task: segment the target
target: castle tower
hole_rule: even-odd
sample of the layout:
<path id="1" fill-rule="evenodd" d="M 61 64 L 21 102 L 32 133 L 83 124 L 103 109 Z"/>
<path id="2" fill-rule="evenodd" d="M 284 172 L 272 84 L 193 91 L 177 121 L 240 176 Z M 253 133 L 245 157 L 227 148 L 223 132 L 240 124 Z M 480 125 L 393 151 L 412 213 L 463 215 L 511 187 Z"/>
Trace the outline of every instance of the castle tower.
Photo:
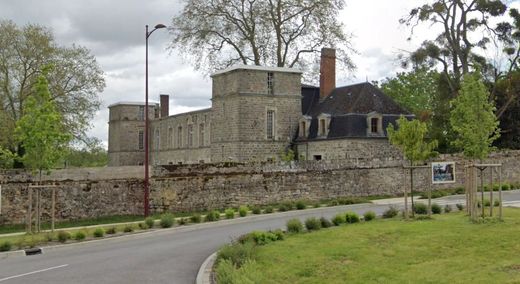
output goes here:
<path id="1" fill-rule="evenodd" d="M 280 155 L 290 143 L 295 134 L 301 112 L 301 71 L 289 68 L 272 68 L 256 66 L 236 66 L 213 74 L 211 141 L 211 162 L 228 161 L 240 162 L 278 160 Z"/>
<path id="2" fill-rule="evenodd" d="M 144 140 L 145 122 L 144 118 L 145 108 L 145 103 L 129 102 L 120 102 L 109 106 L 109 126 L 108 155 L 109 161 L 108 166 L 116 166 L 139 165 L 144 164 Z M 153 103 L 149 105 L 149 119 L 152 120 L 158 116 L 159 106 Z"/>

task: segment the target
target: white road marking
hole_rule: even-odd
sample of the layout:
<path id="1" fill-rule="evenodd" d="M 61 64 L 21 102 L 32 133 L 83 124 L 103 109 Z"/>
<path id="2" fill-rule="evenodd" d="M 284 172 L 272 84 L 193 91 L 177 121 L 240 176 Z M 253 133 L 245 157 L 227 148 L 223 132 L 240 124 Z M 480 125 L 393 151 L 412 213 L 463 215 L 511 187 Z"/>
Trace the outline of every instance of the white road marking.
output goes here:
<path id="1" fill-rule="evenodd" d="M 26 273 L 17 275 L 4 278 L 0 279 L 0 283 L 1 282 L 8 280 L 25 276 L 34 274 L 56 269 L 68 266 L 68 264 L 63 264 L 65 265 L 61 265 L 44 269 L 39 270 Z"/>

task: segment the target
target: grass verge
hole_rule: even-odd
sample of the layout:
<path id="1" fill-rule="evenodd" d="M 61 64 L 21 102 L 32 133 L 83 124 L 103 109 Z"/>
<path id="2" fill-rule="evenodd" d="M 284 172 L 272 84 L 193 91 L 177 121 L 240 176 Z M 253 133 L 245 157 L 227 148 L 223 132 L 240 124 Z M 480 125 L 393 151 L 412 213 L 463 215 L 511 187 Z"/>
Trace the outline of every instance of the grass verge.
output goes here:
<path id="1" fill-rule="evenodd" d="M 240 269 L 238 279 L 248 279 L 248 274 L 253 275 L 258 283 L 345 283 L 346 279 L 350 283 L 517 283 L 520 279 L 520 260 L 518 236 L 520 232 L 520 209 L 505 209 L 505 221 L 487 220 L 480 224 L 472 224 L 463 213 L 455 213 L 436 215 L 435 219 L 406 222 L 399 219 L 380 219 L 367 223 L 350 224 L 310 233 L 290 235 L 282 242 L 276 242 L 257 248 L 255 256 L 245 269 Z"/>

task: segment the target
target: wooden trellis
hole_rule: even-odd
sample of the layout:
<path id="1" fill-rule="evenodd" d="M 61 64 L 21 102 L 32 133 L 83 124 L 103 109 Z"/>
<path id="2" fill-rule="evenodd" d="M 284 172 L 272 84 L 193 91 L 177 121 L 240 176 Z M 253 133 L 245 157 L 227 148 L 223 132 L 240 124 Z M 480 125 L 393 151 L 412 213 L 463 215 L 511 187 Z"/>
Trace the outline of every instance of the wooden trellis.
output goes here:
<path id="1" fill-rule="evenodd" d="M 36 211 L 35 228 L 37 232 L 41 232 L 41 190 L 49 188 L 52 189 L 51 196 L 51 231 L 54 231 L 55 227 L 55 216 L 56 190 L 57 186 L 53 183 L 54 184 L 30 184 L 28 187 L 28 200 L 27 223 L 27 232 L 32 234 L 33 230 L 32 225 L 33 221 L 32 219 L 33 211 Z M 33 189 L 36 189 L 36 208 L 33 209 Z"/>
<path id="2" fill-rule="evenodd" d="M 465 177 L 466 175 L 465 185 L 467 212 L 471 220 L 475 221 L 480 217 L 485 217 L 486 215 L 485 209 L 484 188 L 484 171 L 489 168 L 489 173 L 490 188 L 489 192 L 490 204 L 489 216 L 493 217 L 494 197 L 494 177 L 493 177 L 495 170 L 497 171 L 498 181 L 498 194 L 499 206 L 498 217 L 501 221 L 503 217 L 502 180 L 501 171 L 502 173 L 502 164 L 470 164 L 465 167 Z M 480 172 L 480 197 L 481 211 L 478 207 L 479 202 L 478 189 L 478 180 L 479 174 Z"/>

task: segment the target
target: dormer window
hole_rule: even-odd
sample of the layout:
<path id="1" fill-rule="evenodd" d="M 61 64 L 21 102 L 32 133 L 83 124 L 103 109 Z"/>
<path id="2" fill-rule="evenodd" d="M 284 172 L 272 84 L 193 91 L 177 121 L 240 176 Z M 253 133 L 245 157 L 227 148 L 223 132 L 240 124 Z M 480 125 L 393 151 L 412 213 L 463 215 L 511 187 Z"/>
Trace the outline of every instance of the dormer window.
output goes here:
<path id="1" fill-rule="evenodd" d="M 306 122 L 304 121 L 302 121 L 300 125 L 300 135 L 298 136 L 303 137 L 307 137 L 306 128 L 307 128 L 306 126 Z"/>
<path id="2" fill-rule="evenodd" d="M 374 117 L 370 119 L 371 124 L 370 128 L 371 126 L 371 133 L 377 133 L 379 132 L 378 127 L 379 123 L 378 121 L 379 119 Z"/>
<path id="3" fill-rule="evenodd" d="M 330 121 L 330 115 L 328 114 L 323 113 L 318 116 L 318 137 L 326 137 L 328 136 Z"/>
<path id="4" fill-rule="evenodd" d="M 367 114 L 367 135 L 370 136 L 383 136 L 384 134 L 382 124 L 382 115 L 375 112 L 374 112 Z"/>
<path id="5" fill-rule="evenodd" d="M 325 136 L 325 133 L 326 123 L 325 119 L 320 119 L 319 122 L 319 136 Z"/>
<path id="6" fill-rule="evenodd" d="M 299 122 L 299 134 L 298 136 L 302 138 L 307 138 L 309 134 L 309 129 L 311 122 L 311 117 L 306 115 L 302 117 Z"/>
<path id="7" fill-rule="evenodd" d="M 273 72 L 268 72 L 267 75 L 267 94 L 269 95 L 273 95 L 274 93 L 274 76 Z"/>

